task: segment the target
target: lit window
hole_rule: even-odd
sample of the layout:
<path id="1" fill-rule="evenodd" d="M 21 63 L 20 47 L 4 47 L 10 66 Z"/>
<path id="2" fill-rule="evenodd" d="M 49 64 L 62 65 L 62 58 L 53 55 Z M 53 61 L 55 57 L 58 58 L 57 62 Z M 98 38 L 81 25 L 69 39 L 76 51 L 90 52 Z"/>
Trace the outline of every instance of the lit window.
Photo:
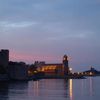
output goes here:
<path id="1" fill-rule="evenodd" d="M 88 74 L 93 75 L 93 73 L 91 72 Z"/>

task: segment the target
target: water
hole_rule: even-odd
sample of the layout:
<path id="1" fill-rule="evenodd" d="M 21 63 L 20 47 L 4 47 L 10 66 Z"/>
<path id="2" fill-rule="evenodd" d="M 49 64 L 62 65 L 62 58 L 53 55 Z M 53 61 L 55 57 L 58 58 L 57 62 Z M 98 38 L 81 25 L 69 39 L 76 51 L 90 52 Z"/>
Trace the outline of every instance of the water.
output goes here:
<path id="1" fill-rule="evenodd" d="M 44 79 L 37 81 L 21 82 L 17 82 L 1 83 L 0 81 L 0 100 L 99 100 L 100 96 L 100 77 L 89 77 L 86 79 L 72 79 L 68 80 L 60 79 Z"/>

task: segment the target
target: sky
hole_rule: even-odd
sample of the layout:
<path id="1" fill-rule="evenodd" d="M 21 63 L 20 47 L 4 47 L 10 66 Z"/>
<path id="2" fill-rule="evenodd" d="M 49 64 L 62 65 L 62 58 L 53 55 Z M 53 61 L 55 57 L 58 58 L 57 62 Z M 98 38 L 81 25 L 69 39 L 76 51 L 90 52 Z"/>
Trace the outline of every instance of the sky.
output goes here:
<path id="1" fill-rule="evenodd" d="M 100 69 L 100 20 L 100 0 L 0 0 L 0 49 L 9 49 L 10 51 L 10 60 L 15 61 L 23 61 L 27 63 L 34 63 L 34 61 L 46 61 L 46 63 L 61 63 L 62 59 L 65 54 L 69 56 L 69 66 L 73 68 L 75 70 L 79 70 L 88 69 L 92 66 L 93 66 L 98 69 Z"/>

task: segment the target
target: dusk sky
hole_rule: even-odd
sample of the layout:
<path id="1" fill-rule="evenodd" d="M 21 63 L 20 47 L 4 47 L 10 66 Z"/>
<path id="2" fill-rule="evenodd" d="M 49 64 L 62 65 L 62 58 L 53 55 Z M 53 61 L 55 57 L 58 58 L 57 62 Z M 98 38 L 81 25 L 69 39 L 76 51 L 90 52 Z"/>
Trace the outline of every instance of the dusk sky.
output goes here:
<path id="1" fill-rule="evenodd" d="M 27 63 L 33 63 L 37 60 L 41 61 L 45 61 L 48 63 L 61 63 L 63 55 L 66 54 L 69 56 L 69 66 L 71 66 L 74 70 L 78 70 L 89 69 L 90 66 L 94 66 L 95 68 L 100 69 L 100 16 L 100 0 L 0 0 L 0 49 L 9 49 L 10 51 L 10 60 L 15 61 L 23 61 Z"/>

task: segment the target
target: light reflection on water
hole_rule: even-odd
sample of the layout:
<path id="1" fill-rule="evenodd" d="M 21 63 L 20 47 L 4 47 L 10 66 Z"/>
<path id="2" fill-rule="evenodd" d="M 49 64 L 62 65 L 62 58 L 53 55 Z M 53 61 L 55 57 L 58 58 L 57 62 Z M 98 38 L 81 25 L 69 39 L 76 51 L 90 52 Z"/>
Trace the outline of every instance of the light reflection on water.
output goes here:
<path id="1" fill-rule="evenodd" d="M 89 84 L 90 88 L 90 96 L 94 95 L 93 94 L 93 82 L 92 77 L 89 78 L 90 86 Z"/>
<path id="2" fill-rule="evenodd" d="M 35 100 L 41 100 L 41 99 L 45 100 L 49 99 L 47 100 L 57 100 L 55 99 L 59 100 L 62 100 L 63 97 L 63 100 L 66 100 L 66 96 L 68 95 L 67 92 L 68 86 L 68 82 L 66 80 L 62 80 L 61 78 L 61 80 L 57 79 L 58 80 L 54 79 L 45 79 L 47 80 L 42 80 L 33 82 L 29 82 L 29 88 L 28 89 L 30 97 L 31 98 L 35 98 Z M 34 97 L 33 96 L 34 94 Z"/>
<path id="3" fill-rule="evenodd" d="M 89 77 L 86 79 L 72 79 L 68 80 L 58 79 L 44 79 L 37 81 L 21 82 L 8 82 L 10 83 L 4 82 L 0 82 L 0 100 L 81 100 L 98 100 L 100 97 L 99 91 L 100 89 L 99 85 L 100 81 L 100 77 Z"/>
<path id="4" fill-rule="evenodd" d="M 69 92 L 70 100 L 73 100 L 73 82 L 71 78 L 69 81 Z"/>

